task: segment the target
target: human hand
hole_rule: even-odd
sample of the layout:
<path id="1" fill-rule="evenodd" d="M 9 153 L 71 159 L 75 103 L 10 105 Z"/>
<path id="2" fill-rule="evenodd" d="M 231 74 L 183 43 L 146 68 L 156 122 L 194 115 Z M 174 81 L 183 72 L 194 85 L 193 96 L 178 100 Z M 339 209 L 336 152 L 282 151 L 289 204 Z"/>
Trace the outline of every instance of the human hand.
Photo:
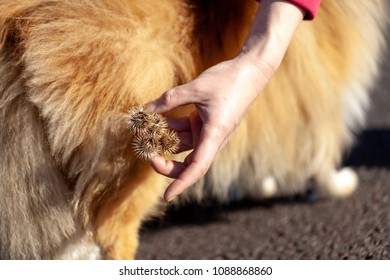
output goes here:
<path id="1" fill-rule="evenodd" d="M 170 201 L 202 177 L 206 173 L 219 150 L 227 143 L 261 89 L 262 85 L 266 84 L 272 74 L 267 66 L 262 70 L 244 58 L 238 57 L 236 59 L 220 63 L 204 72 L 196 79 L 184 85 L 169 90 L 156 100 L 148 104 L 146 110 L 158 113 L 164 113 L 183 105 L 194 104 L 196 109 L 189 117 L 178 119 L 169 119 L 169 126 L 179 132 L 180 138 L 180 151 L 194 149 L 182 162 L 167 160 L 159 156 L 153 158 L 149 161 L 155 171 L 163 175 L 176 179 L 167 189 L 164 195 L 165 201 Z"/>

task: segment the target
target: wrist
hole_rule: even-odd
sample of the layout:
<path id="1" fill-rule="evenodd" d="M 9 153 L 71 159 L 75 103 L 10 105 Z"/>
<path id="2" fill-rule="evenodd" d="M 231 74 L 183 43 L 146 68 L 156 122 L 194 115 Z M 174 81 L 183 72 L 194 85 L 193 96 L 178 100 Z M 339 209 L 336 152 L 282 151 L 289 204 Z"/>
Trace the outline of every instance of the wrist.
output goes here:
<path id="1" fill-rule="evenodd" d="M 250 52 L 246 53 L 245 50 L 240 52 L 240 54 L 234 58 L 235 65 L 236 65 L 238 70 L 239 76 L 248 81 L 251 85 L 256 96 L 261 93 L 263 89 L 272 77 L 274 74 L 278 67 L 278 63 L 269 57 L 265 60 L 259 59 Z"/>
<path id="2" fill-rule="evenodd" d="M 242 47 L 239 53 L 236 58 L 240 62 L 249 66 L 254 66 L 254 69 L 265 73 L 264 74 L 267 78 L 271 78 L 279 66 L 283 57 L 284 52 L 279 48 L 281 41 L 279 36 L 275 33 L 269 32 L 271 33 L 263 33 L 260 38 L 248 38 L 246 42 Z"/>

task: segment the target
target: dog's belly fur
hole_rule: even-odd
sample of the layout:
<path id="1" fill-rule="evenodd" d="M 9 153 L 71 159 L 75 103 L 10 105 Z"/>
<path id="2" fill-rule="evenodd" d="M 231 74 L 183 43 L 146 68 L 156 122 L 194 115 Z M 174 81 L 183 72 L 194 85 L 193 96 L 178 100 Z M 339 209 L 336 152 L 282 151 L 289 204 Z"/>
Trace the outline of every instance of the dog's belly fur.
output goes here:
<path id="1" fill-rule="evenodd" d="M 136 160 L 130 148 L 131 136 L 126 126 L 126 113 L 132 106 L 149 102 L 171 87 L 191 80 L 209 66 L 232 57 L 238 52 L 247 32 L 256 9 L 256 0 L 172 0 L 166 1 L 80 0 L 3 0 L 0 4 L 0 256 L 7 259 L 88 258 L 133 258 L 137 248 L 139 227 L 146 218 L 159 212 L 159 200 L 168 180 L 152 171 L 146 163 Z M 364 111 L 368 104 L 368 91 L 375 81 L 383 38 L 382 29 L 386 20 L 386 0 L 323 0 L 317 19 L 301 24 L 277 73 L 253 106 L 228 145 L 220 152 L 207 175 L 178 199 L 177 203 L 211 197 L 224 201 L 247 196 L 255 198 L 302 193 L 308 180 L 314 180 L 320 194 L 338 196 L 350 195 L 357 183 L 356 175 L 350 170 L 337 171 L 343 151 L 351 145 L 353 132 L 364 123 Z M 187 113 L 191 108 L 176 110 L 177 115 Z"/>

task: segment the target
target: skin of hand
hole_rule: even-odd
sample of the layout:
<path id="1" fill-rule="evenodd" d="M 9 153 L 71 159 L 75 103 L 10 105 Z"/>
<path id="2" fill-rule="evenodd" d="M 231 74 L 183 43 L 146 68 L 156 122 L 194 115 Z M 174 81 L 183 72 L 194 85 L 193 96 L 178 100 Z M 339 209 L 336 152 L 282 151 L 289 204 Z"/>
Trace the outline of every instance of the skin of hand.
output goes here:
<path id="1" fill-rule="evenodd" d="M 304 11 L 286 1 L 263 0 L 259 6 L 249 34 L 240 52 L 234 59 L 222 62 L 208 69 L 191 82 L 171 89 L 166 92 L 159 98 L 146 105 L 147 110 L 158 113 L 165 113 L 183 105 L 194 104 L 196 109 L 190 116 L 180 119 L 169 119 L 169 126 L 179 132 L 180 140 L 180 152 L 193 149 L 183 162 L 171 161 L 158 156 L 151 159 L 150 163 L 156 172 L 175 179 L 167 188 L 164 195 L 164 200 L 168 202 L 172 200 L 202 177 L 206 173 L 219 150 L 227 143 L 254 101 L 260 94 L 279 66 L 294 33 L 304 16 Z"/>

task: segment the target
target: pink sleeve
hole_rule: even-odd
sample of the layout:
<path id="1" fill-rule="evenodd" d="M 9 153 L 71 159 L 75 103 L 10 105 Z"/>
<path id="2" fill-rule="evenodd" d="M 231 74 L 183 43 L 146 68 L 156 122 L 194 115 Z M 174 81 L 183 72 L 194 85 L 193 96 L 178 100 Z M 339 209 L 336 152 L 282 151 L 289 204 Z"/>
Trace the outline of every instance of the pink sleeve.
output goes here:
<path id="1" fill-rule="evenodd" d="M 316 15 L 320 4 L 321 0 L 289 0 L 287 1 L 301 8 L 306 11 L 305 19 L 310 20 L 314 18 L 315 18 Z"/>
<path id="2" fill-rule="evenodd" d="M 306 14 L 304 18 L 306 20 L 310 20 L 314 19 L 317 13 L 321 0 L 286 0 L 289 2 L 297 6 L 306 11 Z M 258 2 L 260 1 L 258 0 L 257 0 Z"/>

